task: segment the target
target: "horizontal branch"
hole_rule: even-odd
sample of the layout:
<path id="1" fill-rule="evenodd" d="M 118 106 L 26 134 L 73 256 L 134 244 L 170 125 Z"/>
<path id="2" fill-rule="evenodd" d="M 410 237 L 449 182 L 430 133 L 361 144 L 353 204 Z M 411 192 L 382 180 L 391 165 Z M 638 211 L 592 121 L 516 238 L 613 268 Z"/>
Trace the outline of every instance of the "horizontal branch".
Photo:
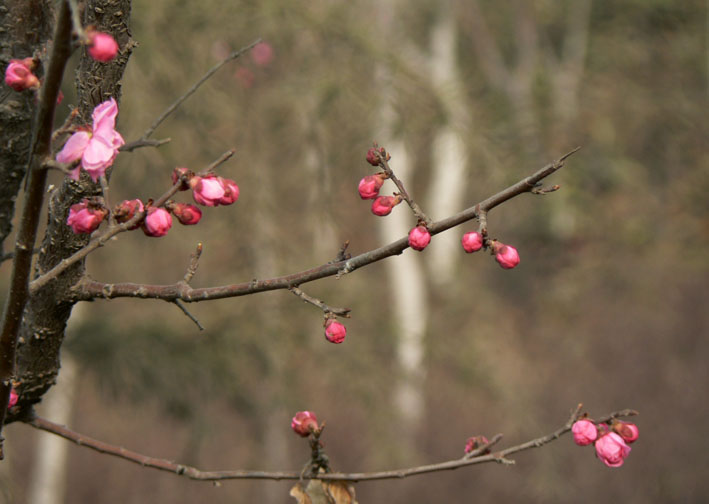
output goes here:
<path id="1" fill-rule="evenodd" d="M 289 289 L 295 286 L 332 276 L 340 276 L 388 257 L 400 254 L 409 247 L 408 238 L 405 237 L 391 243 L 348 259 L 322 265 L 296 273 L 264 280 L 255 279 L 248 282 L 221 286 L 201 288 L 193 288 L 183 282 L 167 285 L 151 285 L 132 283 L 105 283 L 96 281 L 86 277 L 75 287 L 73 300 L 78 301 L 99 298 L 109 299 L 123 297 L 151 298 L 172 301 L 179 299 L 185 302 L 194 302 L 242 296 L 272 290 Z M 428 229 L 431 235 L 437 234 L 477 217 L 479 213 L 486 212 L 510 199 L 523 193 L 530 192 L 538 186 L 539 182 L 563 167 L 565 159 L 578 150 L 576 148 L 533 174 L 477 204 L 461 212 L 432 224 Z"/>
<path id="2" fill-rule="evenodd" d="M 427 465 L 387 471 L 350 473 L 324 473 L 305 475 L 296 471 L 253 471 L 245 470 L 205 471 L 164 459 L 147 456 L 124 448 L 96 440 L 40 417 L 36 417 L 26 422 L 34 427 L 60 436 L 79 445 L 84 446 L 99 452 L 121 458 L 154 469 L 170 472 L 196 480 L 216 481 L 220 480 L 241 479 L 293 480 L 310 479 L 349 481 L 355 482 L 388 479 L 399 479 L 416 475 L 455 469 L 466 466 L 491 462 L 510 464 L 515 462 L 505 458 L 509 455 L 548 444 L 571 430 L 573 423 L 578 419 L 582 406 L 579 405 L 564 425 L 552 433 L 497 452 L 473 457 L 465 457 Z M 634 410 L 627 409 L 611 413 L 597 420 L 598 424 L 615 418 L 633 416 L 638 413 Z M 499 435 L 493 438 L 497 443 Z M 487 446 L 495 444 L 491 441 Z"/>

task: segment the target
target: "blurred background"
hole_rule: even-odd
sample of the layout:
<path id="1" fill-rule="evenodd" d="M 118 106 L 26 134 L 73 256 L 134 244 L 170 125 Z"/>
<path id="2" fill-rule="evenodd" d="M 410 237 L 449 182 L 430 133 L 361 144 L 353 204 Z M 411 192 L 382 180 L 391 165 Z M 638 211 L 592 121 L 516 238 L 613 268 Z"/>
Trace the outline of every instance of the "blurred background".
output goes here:
<path id="1" fill-rule="evenodd" d="M 290 432 L 294 412 L 309 409 L 328 424 L 323 437 L 333 469 L 354 472 L 406 467 L 460 457 L 469 435 L 505 433 L 501 446 L 515 445 L 559 428 L 580 401 L 593 418 L 625 407 L 639 410 L 640 437 L 622 469 L 609 469 L 569 437 L 516 457 L 516 466 L 477 466 L 401 480 L 357 484 L 358 502 L 704 502 L 709 497 L 707 424 L 709 257 L 708 45 L 709 3 L 705 0 L 332 1 L 291 2 L 286 0 L 177 2 L 134 0 L 133 37 L 138 42 L 125 75 L 118 128 L 127 141 L 137 139 L 153 120 L 212 65 L 260 36 L 266 44 L 223 68 L 158 129 L 154 138 L 172 138 L 169 144 L 118 156 L 110 190 L 114 200 L 157 197 L 167 189 L 175 165 L 201 170 L 231 147 L 238 151 L 218 172 L 240 184 L 241 197 L 233 206 L 206 210 L 198 227 L 176 227 L 161 240 L 127 232 L 88 258 L 88 273 L 103 282 L 173 283 L 182 278 L 197 241 L 205 244 L 194 286 L 219 285 L 280 276 L 332 261 L 345 239 L 355 255 L 405 236 L 416 221 L 403 204 L 387 218 L 374 217 L 357 193 L 357 181 L 374 171 L 363 159 L 374 139 L 392 153 L 391 165 L 426 212 L 437 220 L 475 204 L 578 146 L 583 146 L 549 182 L 562 190 L 547 196 L 522 195 L 489 213 L 489 234 L 518 248 L 523 262 L 513 271 L 504 271 L 486 253 L 464 254 L 459 236 L 478 225 L 474 221 L 435 237 L 424 253 L 409 251 L 343 277 L 304 285 L 302 289 L 332 305 L 352 308 L 346 342 L 336 346 L 324 341 L 321 311 L 282 291 L 187 306 L 206 328 L 202 332 L 174 306 L 163 302 L 126 299 L 78 304 L 68 328 L 59 385 L 48 393 L 39 413 L 94 438 L 203 469 L 300 470 L 310 455 L 307 443 Z M 215 486 L 144 468 L 76 446 L 21 424 L 5 429 L 7 460 L 0 467 L 3 498 L 14 503 L 295 502 L 287 495 L 292 482 L 234 481 Z M 69 77 L 60 114 L 66 114 L 76 97 Z M 10 267 L 0 269 L 5 286 Z"/>

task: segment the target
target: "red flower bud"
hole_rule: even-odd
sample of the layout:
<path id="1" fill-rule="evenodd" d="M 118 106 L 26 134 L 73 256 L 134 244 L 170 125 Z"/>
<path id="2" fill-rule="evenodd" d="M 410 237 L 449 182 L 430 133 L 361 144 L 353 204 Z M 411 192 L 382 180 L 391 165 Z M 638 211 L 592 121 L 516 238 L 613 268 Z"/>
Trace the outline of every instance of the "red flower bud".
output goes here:
<path id="1" fill-rule="evenodd" d="M 465 454 L 470 453 L 479 447 L 488 444 L 489 440 L 483 435 L 479 435 L 481 436 L 476 436 L 468 438 L 464 450 Z M 484 452 L 489 452 L 489 449 Z"/>
<path id="2" fill-rule="evenodd" d="M 401 196 L 380 196 L 373 200 L 371 210 L 373 214 L 380 216 L 385 216 L 392 212 L 393 207 L 401 202 Z"/>
<path id="3" fill-rule="evenodd" d="M 639 430 L 637 426 L 633 423 L 620 421 L 614 421 L 612 425 L 612 430 L 622 437 L 625 442 L 629 444 L 637 440 L 639 436 Z"/>
<path id="4" fill-rule="evenodd" d="M 7 408 L 9 409 L 13 407 L 17 404 L 19 397 L 19 396 L 14 387 L 11 390 L 10 394 L 9 401 Z"/>
<path id="5" fill-rule="evenodd" d="M 386 152 L 383 147 L 377 148 L 372 147 L 368 151 L 366 157 L 366 161 L 373 166 L 378 166 L 380 157 L 384 157 Z"/>
<path id="6" fill-rule="evenodd" d="M 520 262 L 520 258 L 516 248 L 496 241 L 492 243 L 492 248 L 495 255 L 495 258 L 502 268 L 507 269 L 515 268 Z"/>
<path id="7" fill-rule="evenodd" d="M 92 30 L 87 32 L 89 40 L 89 46 L 88 50 L 89 54 L 94 60 L 102 62 L 108 62 L 115 58 L 119 49 L 118 45 L 114 38 L 109 34 Z"/>
<path id="8" fill-rule="evenodd" d="M 195 176 L 190 179 L 190 185 L 193 191 L 193 197 L 196 203 L 205 206 L 215 206 L 219 205 L 220 201 L 225 195 L 225 188 L 216 175 L 209 175 L 205 177 Z"/>
<path id="9" fill-rule="evenodd" d="M 134 217 L 136 213 L 143 212 L 144 210 L 144 205 L 140 199 L 136 199 L 132 200 L 125 200 L 115 206 L 113 213 L 114 217 L 118 223 L 123 223 L 128 221 Z M 140 220 L 129 228 L 131 230 L 138 228 L 141 224 Z"/>
<path id="10" fill-rule="evenodd" d="M 107 214 L 107 210 L 101 206 L 95 204 L 84 198 L 82 202 L 71 206 L 67 220 L 67 223 L 75 234 L 88 234 L 97 229 Z"/>
<path id="11" fill-rule="evenodd" d="M 239 188 L 233 180 L 229 179 L 225 179 L 221 177 L 217 177 L 224 190 L 224 195 L 220 198 L 218 203 L 221 205 L 229 205 L 235 202 L 238 198 L 240 193 Z"/>
<path id="12" fill-rule="evenodd" d="M 184 225 L 195 225 L 201 220 L 202 212 L 197 205 L 181 203 L 177 203 L 172 205 L 170 209 L 179 222 Z"/>
<path id="13" fill-rule="evenodd" d="M 420 225 L 413 228 L 410 232 L 408 236 L 408 242 L 411 247 L 415 250 L 421 251 L 424 250 L 431 240 L 431 236 L 426 227 L 424 226 Z"/>
<path id="14" fill-rule="evenodd" d="M 343 342 L 346 336 L 346 327 L 335 319 L 327 319 L 325 327 L 325 335 L 327 340 L 333 343 L 338 344 Z"/>
<path id="15" fill-rule="evenodd" d="M 481 249 L 483 245 L 483 237 L 480 233 L 473 231 L 464 234 L 461 240 L 462 245 L 466 253 L 470 253 L 475 252 Z"/>
<path id="16" fill-rule="evenodd" d="M 380 174 L 364 176 L 359 183 L 358 189 L 361 199 L 372 199 L 376 198 L 384 181 L 384 176 Z"/>
<path id="17" fill-rule="evenodd" d="M 6 69 L 5 76 L 5 83 L 14 90 L 19 92 L 28 89 L 37 89 L 40 85 L 38 78 L 33 74 L 31 70 L 34 64 L 32 58 L 27 58 L 20 60 L 12 59 Z"/>
<path id="18" fill-rule="evenodd" d="M 575 443 L 580 446 L 585 446 L 594 442 L 598 436 L 598 430 L 596 426 L 593 422 L 586 419 L 582 419 L 574 423 L 572 427 L 572 432 Z"/>
<path id="19" fill-rule="evenodd" d="M 307 437 L 313 432 L 318 430 L 317 418 L 313 412 L 307 411 L 300 411 L 292 418 L 291 427 L 295 433 L 303 437 Z"/>
<path id="20" fill-rule="evenodd" d="M 172 225 L 172 218 L 169 212 L 163 208 L 148 207 L 146 215 L 142 227 L 143 231 L 147 236 L 156 237 L 161 237 L 167 234 Z"/>

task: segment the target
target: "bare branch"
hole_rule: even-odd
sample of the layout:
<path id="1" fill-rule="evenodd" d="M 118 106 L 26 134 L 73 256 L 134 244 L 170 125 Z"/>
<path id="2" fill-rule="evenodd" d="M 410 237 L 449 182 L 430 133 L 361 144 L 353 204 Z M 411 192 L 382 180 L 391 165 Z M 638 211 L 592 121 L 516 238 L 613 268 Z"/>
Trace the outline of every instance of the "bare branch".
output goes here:
<path id="1" fill-rule="evenodd" d="M 389 244 L 341 261 L 325 264 L 300 272 L 284 276 L 263 280 L 254 279 L 248 282 L 214 287 L 192 288 L 184 283 L 178 283 L 170 285 L 150 285 L 131 283 L 108 284 L 85 278 L 77 285 L 74 291 L 76 301 L 98 298 L 110 299 L 120 297 L 132 297 L 162 299 L 168 301 L 179 299 L 186 302 L 195 302 L 241 296 L 272 290 L 286 289 L 331 276 L 339 276 L 391 256 L 401 254 L 408 246 L 408 238 L 404 237 Z M 471 220 L 512 198 L 535 189 L 540 181 L 563 167 L 565 159 L 578 150 L 577 148 L 533 174 L 479 203 L 457 214 L 431 224 L 428 229 L 433 236 L 467 221 Z"/>
<path id="2" fill-rule="evenodd" d="M 293 480 L 309 479 L 350 481 L 355 482 L 388 479 L 399 479 L 411 476 L 455 469 L 466 466 L 492 462 L 510 464 L 515 463 L 506 457 L 512 454 L 546 445 L 568 432 L 580 413 L 580 404 L 566 423 L 561 427 L 552 433 L 494 453 L 450 460 L 438 463 L 388 471 L 351 473 L 307 473 L 292 471 L 252 471 L 244 470 L 202 471 L 197 468 L 180 464 L 168 460 L 148 456 L 94 439 L 40 417 L 31 418 L 27 423 L 34 427 L 60 436 L 79 445 L 87 447 L 101 453 L 112 455 L 147 467 L 174 473 L 195 480 L 211 481 L 241 479 Z M 600 423 L 616 418 L 638 415 L 636 411 L 628 409 L 611 413 L 596 421 Z M 489 443 L 479 448 L 484 450 L 498 442 L 502 436 L 497 434 Z"/>
<path id="3" fill-rule="evenodd" d="M 310 296 L 297 287 L 294 286 L 289 288 L 290 291 L 304 301 L 313 305 L 321 309 L 326 314 L 331 313 L 338 316 L 349 318 L 351 309 L 347 308 L 332 307 L 317 299 Z"/>
<path id="4" fill-rule="evenodd" d="M 380 165 L 384 170 L 388 178 L 392 180 L 399 190 L 399 194 L 409 206 L 418 220 L 420 222 L 425 224 L 427 228 L 432 222 L 430 218 L 424 213 L 420 207 L 409 195 L 400 179 L 395 174 L 388 163 L 390 157 L 386 151 L 383 155 L 377 148 L 377 144 L 375 142 L 375 149 L 380 161 Z"/>
<path id="5" fill-rule="evenodd" d="M 173 301 L 173 302 L 189 319 L 193 321 L 200 331 L 204 330 L 204 327 L 195 316 L 191 314 L 183 304 L 178 300 Z"/>

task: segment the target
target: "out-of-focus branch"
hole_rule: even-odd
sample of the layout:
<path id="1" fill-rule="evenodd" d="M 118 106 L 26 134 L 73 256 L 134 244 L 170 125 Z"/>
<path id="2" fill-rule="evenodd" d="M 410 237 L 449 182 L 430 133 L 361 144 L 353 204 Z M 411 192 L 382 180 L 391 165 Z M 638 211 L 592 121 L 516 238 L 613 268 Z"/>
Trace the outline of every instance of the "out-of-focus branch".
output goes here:
<path id="1" fill-rule="evenodd" d="M 151 125 L 138 140 L 134 141 L 122 146 L 121 150 L 126 151 L 131 151 L 136 148 L 148 145 L 151 145 L 148 139 L 165 119 L 170 115 L 205 82 L 223 66 L 227 63 L 238 58 L 256 45 L 262 40 L 259 38 L 248 45 L 232 53 L 211 68 L 194 84 L 181 96 L 166 109 Z M 159 141 L 152 145 L 161 145 L 170 139 Z"/>
<path id="2" fill-rule="evenodd" d="M 162 299 L 168 301 L 179 299 L 186 302 L 195 302 L 241 296 L 272 290 L 289 289 L 294 286 L 332 276 L 345 274 L 391 256 L 400 254 L 409 246 L 406 237 L 389 244 L 341 261 L 325 264 L 300 272 L 284 276 L 263 280 L 254 279 L 248 282 L 214 287 L 193 288 L 182 282 L 170 285 L 150 285 L 131 283 L 108 284 L 85 278 L 75 287 L 73 299 L 77 301 L 103 298 L 132 297 Z M 428 229 L 431 235 L 440 233 L 467 221 L 477 218 L 481 212 L 488 212 L 493 208 L 516 196 L 537 189 L 541 180 L 551 175 L 564 166 L 565 160 L 580 148 L 576 148 L 538 171 L 479 203 L 457 214 L 431 224 Z"/>
<path id="3" fill-rule="evenodd" d="M 115 456 L 151 468 L 170 472 L 196 480 L 213 481 L 235 479 L 293 480 L 310 479 L 349 481 L 355 482 L 388 479 L 398 479 L 416 475 L 455 469 L 466 466 L 492 462 L 504 464 L 515 464 L 507 456 L 512 454 L 546 445 L 570 431 L 573 424 L 579 417 L 582 405 L 579 405 L 564 425 L 550 434 L 489 454 L 450 460 L 438 463 L 388 471 L 349 473 L 307 473 L 288 471 L 251 471 L 245 470 L 203 471 L 193 467 L 180 464 L 167 460 L 148 456 L 94 439 L 40 417 L 36 417 L 26 422 L 34 427 L 60 436 L 77 444 L 105 454 Z M 616 418 L 638 415 L 635 410 L 626 409 L 611 413 L 596 421 L 600 423 Z M 502 437 L 498 434 L 491 442 L 479 448 L 484 450 L 497 442 Z"/>
<path id="4" fill-rule="evenodd" d="M 9 294 L 4 310 L 2 332 L 0 336 L 0 406 L 0 432 L 4 423 L 15 367 L 16 344 L 24 310 L 29 294 L 29 287 L 28 283 L 31 269 L 33 249 L 35 244 L 39 219 L 44 199 L 47 171 L 41 164 L 50 151 L 53 122 L 57 98 L 66 63 L 71 54 L 71 15 L 67 2 L 62 2 L 58 15 L 54 38 L 54 42 L 46 76 L 40 92 L 40 101 L 36 117 L 30 160 L 28 166 L 28 179 L 23 208 L 15 248 L 15 255 Z M 0 459 L 3 457 L 0 435 Z"/>

